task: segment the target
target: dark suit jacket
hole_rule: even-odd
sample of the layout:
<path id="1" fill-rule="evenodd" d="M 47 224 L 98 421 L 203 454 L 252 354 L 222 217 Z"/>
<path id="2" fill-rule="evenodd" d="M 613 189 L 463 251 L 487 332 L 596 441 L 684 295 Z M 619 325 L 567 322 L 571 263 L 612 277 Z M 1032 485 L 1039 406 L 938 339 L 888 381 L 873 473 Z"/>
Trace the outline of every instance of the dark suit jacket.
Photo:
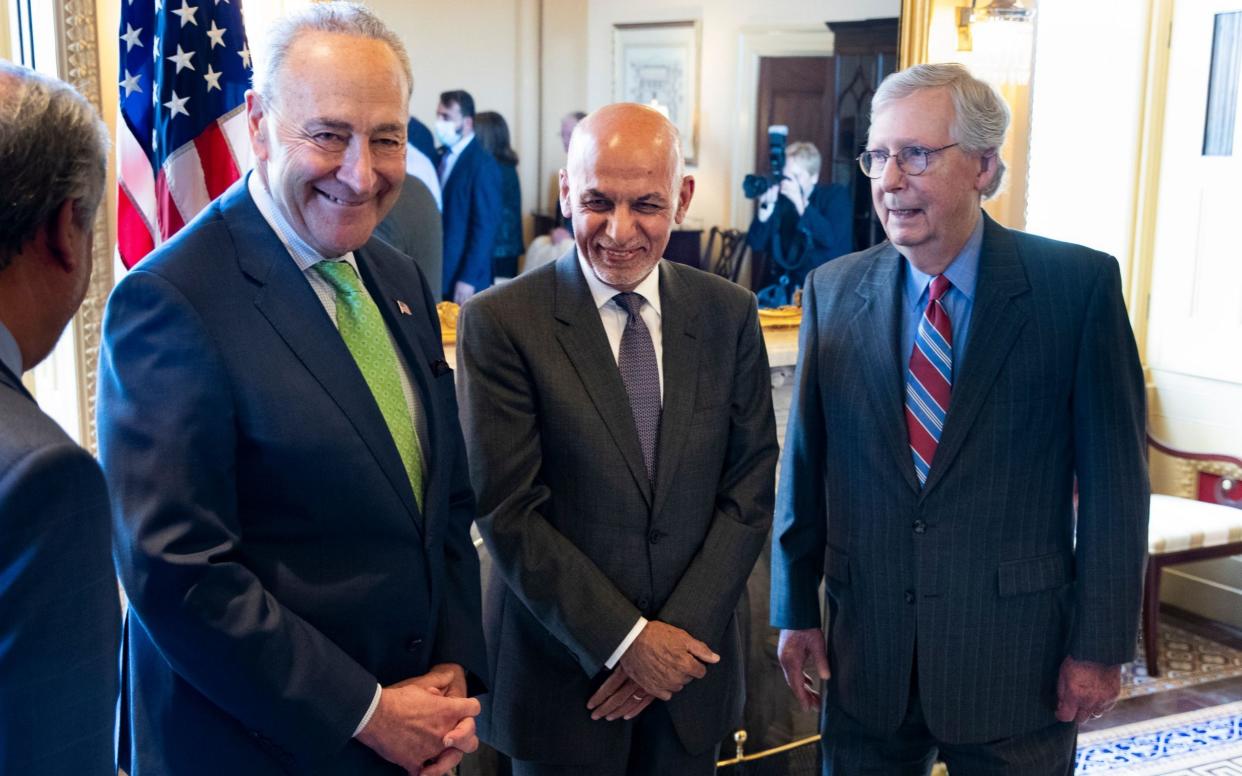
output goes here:
<path id="1" fill-rule="evenodd" d="M 778 197 L 775 211 L 767 221 L 754 220 L 748 230 L 747 241 L 753 250 L 771 252 L 774 248 L 774 237 L 779 233 L 780 248 L 786 261 L 792 261 L 797 256 L 801 257 L 799 268 L 791 272 L 781 267 L 769 255 L 767 267 L 768 282 L 774 282 L 784 273 L 789 272 L 792 282 L 800 287 L 809 271 L 830 260 L 848 253 L 853 250 L 852 210 L 848 188 L 839 184 L 817 184 L 812 190 L 807 207 L 800 217 L 791 201 L 783 196 Z"/>
<path id="2" fill-rule="evenodd" d="M 669 711 L 683 744 L 694 754 L 715 745 L 738 719 L 744 691 L 742 653 L 735 608 L 770 525 L 776 445 L 768 366 L 753 294 L 707 273 L 665 261 L 660 275 L 665 389 L 654 492 L 650 486 L 623 383 L 575 252 L 473 299 L 463 309 L 459 324 L 463 425 L 469 441 L 471 476 L 479 497 L 479 527 L 495 562 L 485 602 L 485 625 L 494 684 L 483 700 L 482 735 L 494 746 L 518 759 L 578 763 L 625 756 L 625 723 L 590 720 L 585 702 L 609 673 L 603 665 L 642 615 L 679 626 L 711 646 L 723 659 L 669 701 Z"/>
<path id="3" fill-rule="evenodd" d="M 0 364 L 0 774 L 114 774 L 114 728 L 119 672 L 120 597 L 109 551 L 109 514 L 106 488 L 98 464 L 42 412 L 16 376 Z"/>
<path id="4" fill-rule="evenodd" d="M 830 262 L 811 274 L 804 290 L 800 356 L 784 454 L 773 547 L 772 622 L 780 628 L 808 628 L 820 625 L 817 584 L 825 576 L 830 605 L 830 700 L 880 734 L 896 729 L 907 707 L 911 667 L 916 659 L 922 706 L 931 732 L 946 742 L 979 742 L 1010 736 L 1053 723 L 1058 669 L 1067 653 L 1079 659 L 1117 665 L 1134 657 L 1150 491 L 1145 460 L 1143 380 L 1114 259 L 1098 252 L 1005 229 L 986 219 L 965 367 L 956 378 L 946 424 L 925 487 L 920 491 L 911 459 L 903 413 L 904 373 L 908 355 L 898 353 L 902 256 L 888 243 Z M 1077 545 L 1073 499 L 1078 484 Z"/>
<path id="5" fill-rule="evenodd" d="M 411 258 L 421 271 L 432 289 L 440 289 L 443 264 L 443 245 L 441 215 L 433 195 L 426 184 L 413 175 L 407 174 L 400 194 L 391 211 L 377 227 L 374 235 Z"/>
<path id="6" fill-rule="evenodd" d="M 452 300 L 455 283 L 460 282 L 471 284 L 478 292 L 492 285 L 492 250 L 502 214 L 500 171 L 495 159 L 484 149 L 480 140 L 476 136 L 461 153 L 444 185 L 442 194 L 444 239 L 442 289 L 443 299 Z"/>
<path id="7" fill-rule="evenodd" d="M 116 564 L 131 605 L 126 626 L 127 682 L 122 715 L 122 758 L 131 760 L 130 776 L 150 774 L 399 773 L 351 737 L 373 697 L 376 681 L 386 686 L 448 660 L 484 677 L 477 556 L 467 532 L 474 513 L 451 373 L 445 364 L 431 290 L 408 259 L 374 238 L 356 253 L 361 273 L 409 370 L 428 423 L 425 513 L 418 511 L 400 457 L 370 391 L 344 342 L 310 286 L 253 203 L 243 179 L 119 283 L 105 313 L 98 416 L 103 464 L 114 494 Z"/>

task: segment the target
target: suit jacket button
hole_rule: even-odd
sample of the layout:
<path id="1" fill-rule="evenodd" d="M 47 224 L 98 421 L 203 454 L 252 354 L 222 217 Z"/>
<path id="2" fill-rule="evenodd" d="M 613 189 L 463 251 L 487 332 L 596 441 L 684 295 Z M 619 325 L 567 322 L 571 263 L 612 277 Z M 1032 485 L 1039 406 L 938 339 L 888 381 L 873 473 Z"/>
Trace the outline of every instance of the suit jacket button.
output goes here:
<path id="1" fill-rule="evenodd" d="M 914 604 L 916 600 L 916 596 L 914 590 L 907 590 L 904 594 L 904 599 L 907 604 Z"/>
<path id="2" fill-rule="evenodd" d="M 407 651 L 413 653 L 419 651 L 423 642 L 422 638 L 411 638 L 406 645 Z"/>
<path id="3" fill-rule="evenodd" d="M 644 611 L 648 608 L 649 603 L 648 599 L 644 598 L 640 598 L 636 603 L 639 609 Z"/>
<path id="4" fill-rule="evenodd" d="M 915 534 L 924 534 L 927 529 L 927 525 L 922 519 L 916 520 L 913 524 L 913 530 Z"/>
<path id="5" fill-rule="evenodd" d="M 657 529 L 652 529 L 649 533 L 648 538 L 650 543 L 654 545 L 658 543 L 663 536 L 662 532 Z"/>

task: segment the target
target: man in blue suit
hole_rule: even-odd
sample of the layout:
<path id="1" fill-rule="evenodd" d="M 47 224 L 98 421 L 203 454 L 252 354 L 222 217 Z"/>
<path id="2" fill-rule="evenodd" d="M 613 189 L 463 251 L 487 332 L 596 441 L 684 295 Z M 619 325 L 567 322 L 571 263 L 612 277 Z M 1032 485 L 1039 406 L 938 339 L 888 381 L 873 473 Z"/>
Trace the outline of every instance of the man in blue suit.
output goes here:
<path id="1" fill-rule="evenodd" d="M 403 178 L 410 67 L 401 42 L 370 11 L 353 3 L 312 5 L 275 26 L 245 102 L 257 167 L 178 235 L 127 275 L 113 293 L 105 318 L 99 408 L 102 459 L 114 496 L 116 562 L 130 603 L 126 632 L 126 683 L 121 723 L 122 765 L 131 776 L 151 774 L 444 774 L 477 745 L 473 722 L 486 665 L 481 632 L 478 558 L 468 533 L 474 513 L 450 369 L 444 359 L 431 289 L 410 260 L 371 235 L 398 195 Z"/>
<path id="2" fill-rule="evenodd" d="M 441 93 L 437 108 L 436 135 L 441 144 L 438 171 L 443 201 L 444 269 L 442 279 L 443 299 L 461 304 L 493 283 L 491 254 L 501 217 L 501 184 L 499 167 L 493 158 L 474 137 L 473 125 L 475 110 L 473 97 L 463 89 Z"/>
<path id="3" fill-rule="evenodd" d="M 778 653 L 788 683 L 806 708 L 820 699 L 807 667 L 824 680 L 825 773 L 925 775 L 938 754 L 954 775 L 1067 776 L 1073 772 L 1077 723 L 1104 714 L 1119 697 L 1121 664 L 1134 659 L 1149 503 L 1143 376 L 1123 301 L 1117 261 L 1103 253 L 1003 228 L 981 211 L 979 202 L 997 191 L 1004 168 L 999 156 L 1010 112 L 996 91 L 958 65 L 919 65 L 885 79 L 874 96 L 867 150 L 859 156 L 889 241 L 822 265 L 807 278 L 795 392 L 784 453 L 773 541 L 772 621 L 782 629 Z M 827 633 L 822 632 L 817 590 L 822 579 L 829 599 Z"/>
<path id="4" fill-rule="evenodd" d="M 107 490 L 97 462 L 40 409 L 19 378 L 48 355 L 85 296 L 92 268 L 92 229 L 106 180 L 107 130 L 90 104 L 65 83 L 0 61 L 0 199 L 6 209 L 0 224 L 0 774 L 115 774 L 113 735 L 118 682 L 120 599 L 109 551 Z"/>

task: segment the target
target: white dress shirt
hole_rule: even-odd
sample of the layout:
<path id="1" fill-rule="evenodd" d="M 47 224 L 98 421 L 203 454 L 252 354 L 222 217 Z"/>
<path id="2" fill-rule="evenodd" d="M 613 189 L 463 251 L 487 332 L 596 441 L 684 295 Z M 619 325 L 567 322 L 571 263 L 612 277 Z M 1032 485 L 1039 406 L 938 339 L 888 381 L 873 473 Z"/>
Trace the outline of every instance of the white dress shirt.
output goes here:
<path id="1" fill-rule="evenodd" d="M 619 359 L 620 342 L 630 314 L 613 299 L 620 291 L 606 284 L 598 278 L 584 257 L 578 252 L 578 260 L 597 308 L 615 361 Z M 659 283 L 660 263 L 633 290 L 645 300 L 639 313 L 650 334 L 658 366 L 661 402 L 664 394 L 664 375 L 662 337 L 662 319 Z M 613 668 L 643 630 L 648 621 L 645 617 L 640 616 L 631 630 L 606 661 L 605 666 L 609 669 Z"/>

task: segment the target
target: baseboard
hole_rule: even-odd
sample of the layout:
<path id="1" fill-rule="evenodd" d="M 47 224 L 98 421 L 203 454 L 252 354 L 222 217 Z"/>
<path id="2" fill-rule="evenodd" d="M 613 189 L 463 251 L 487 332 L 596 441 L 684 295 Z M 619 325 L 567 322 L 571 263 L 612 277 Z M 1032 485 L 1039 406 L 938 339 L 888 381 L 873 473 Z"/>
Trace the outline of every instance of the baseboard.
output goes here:
<path id="1" fill-rule="evenodd" d="M 1242 628 L 1242 556 L 1224 559 L 1187 564 L 1165 569 L 1161 589 L 1161 600 L 1211 620 L 1228 624 L 1237 628 Z"/>

